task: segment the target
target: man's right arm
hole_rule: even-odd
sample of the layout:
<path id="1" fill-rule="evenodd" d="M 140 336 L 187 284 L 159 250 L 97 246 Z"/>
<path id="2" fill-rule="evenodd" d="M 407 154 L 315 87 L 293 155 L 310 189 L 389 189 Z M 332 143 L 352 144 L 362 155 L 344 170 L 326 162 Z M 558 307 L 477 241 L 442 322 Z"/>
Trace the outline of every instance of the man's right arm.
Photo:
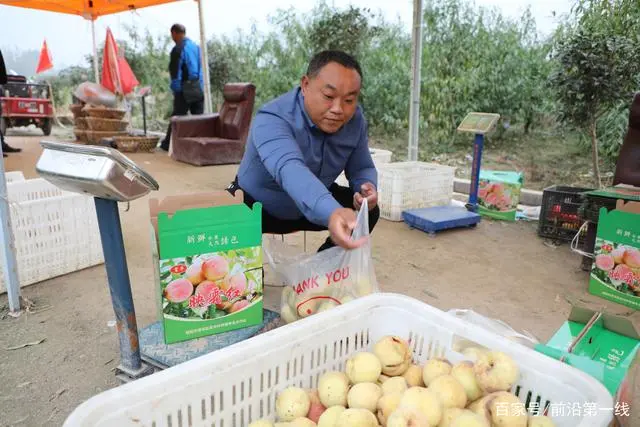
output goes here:
<path id="1" fill-rule="evenodd" d="M 342 208 L 325 186 L 308 168 L 301 153 L 290 125 L 283 119 L 270 113 L 260 112 L 255 116 L 250 140 L 255 146 L 264 166 L 280 187 L 284 189 L 293 200 L 306 218 L 313 223 L 324 226 L 328 226 L 329 218 L 335 209 Z"/>

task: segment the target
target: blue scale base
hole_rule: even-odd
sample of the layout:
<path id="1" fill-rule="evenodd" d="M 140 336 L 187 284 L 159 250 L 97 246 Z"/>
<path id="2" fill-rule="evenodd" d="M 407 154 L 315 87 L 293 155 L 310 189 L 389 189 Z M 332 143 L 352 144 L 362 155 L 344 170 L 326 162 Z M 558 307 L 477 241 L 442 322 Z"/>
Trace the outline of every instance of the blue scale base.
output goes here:
<path id="1" fill-rule="evenodd" d="M 430 208 L 410 209 L 402 212 L 402 217 L 405 223 L 412 227 L 428 233 L 433 233 L 447 229 L 474 226 L 481 221 L 481 216 L 462 207 L 450 206 L 439 206 Z"/>
<path id="2" fill-rule="evenodd" d="M 280 317 L 278 313 L 265 309 L 263 324 L 232 331 L 168 345 L 164 341 L 164 334 L 162 324 L 158 321 L 139 330 L 139 339 L 142 357 L 145 361 L 158 368 L 165 369 L 242 341 L 280 326 Z"/>

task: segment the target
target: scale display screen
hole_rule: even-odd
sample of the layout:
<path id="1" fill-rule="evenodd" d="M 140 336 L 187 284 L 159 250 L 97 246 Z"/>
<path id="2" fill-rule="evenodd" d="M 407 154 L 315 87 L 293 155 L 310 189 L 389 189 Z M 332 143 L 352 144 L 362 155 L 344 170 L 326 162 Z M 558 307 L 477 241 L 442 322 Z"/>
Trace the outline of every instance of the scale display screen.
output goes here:
<path id="1" fill-rule="evenodd" d="M 492 130 L 500 116 L 500 114 L 472 112 L 473 113 L 468 113 L 456 130 L 463 132 L 469 132 L 477 134 L 484 134 Z"/>

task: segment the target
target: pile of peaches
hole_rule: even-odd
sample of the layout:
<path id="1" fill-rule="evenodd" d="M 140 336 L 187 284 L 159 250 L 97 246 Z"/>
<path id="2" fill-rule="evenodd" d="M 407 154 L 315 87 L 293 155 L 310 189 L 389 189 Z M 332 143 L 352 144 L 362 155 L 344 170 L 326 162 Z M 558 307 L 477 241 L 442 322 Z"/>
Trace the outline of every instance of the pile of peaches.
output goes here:
<path id="1" fill-rule="evenodd" d="M 348 358 L 344 371 L 332 371 L 321 374 L 316 389 L 289 387 L 278 394 L 276 401 L 276 421 L 263 419 L 252 422 L 248 427 L 484 427 L 553 427 L 554 423 L 549 417 L 529 414 L 520 399 L 509 391 L 520 378 L 519 368 L 512 358 L 502 352 L 470 347 L 465 353 L 473 361 L 464 361 L 454 365 L 444 358 L 429 359 L 423 366 L 412 363 L 412 354 L 408 342 L 397 336 L 385 336 L 376 342 L 371 352 L 359 352 Z"/>

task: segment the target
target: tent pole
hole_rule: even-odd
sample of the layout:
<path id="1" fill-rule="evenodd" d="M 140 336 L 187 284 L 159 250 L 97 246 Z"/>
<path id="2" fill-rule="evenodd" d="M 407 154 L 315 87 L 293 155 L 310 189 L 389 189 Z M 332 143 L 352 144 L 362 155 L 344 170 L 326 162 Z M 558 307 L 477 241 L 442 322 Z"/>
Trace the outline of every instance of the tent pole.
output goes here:
<path id="1" fill-rule="evenodd" d="M 419 138 L 420 110 L 421 71 L 422 51 L 422 40 L 423 4 L 422 0 L 414 0 L 413 5 L 412 53 L 412 77 L 411 86 L 409 128 L 408 155 L 408 161 L 418 161 L 418 142 Z"/>
<path id="2" fill-rule="evenodd" d="M 11 221 L 4 165 L 4 161 L 0 160 L 0 241 L 2 241 L 3 247 L 1 252 L 5 287 L 7 291 L 10 313 L 17 315 L 21 312 L 20 301 L 20 285 L 18 277 L 17 268 L 14 239 Z M 2 149 L 0 145 L 0 154 L 2 154 Z"/>
<path id="3" fill-rule="evenodd" d="M 208 64 L 208 56 L 204 23 L 203 0 L 196 0 L 198 4 L 198 9 L 200 33 L 200 37 L 201 57 L 203 73 L 205 104 L 205 113 L 212 113 L 212 106 L 209 71 Z"/>
<path id="4" fill-rule="evenodd" d="M 99 77 L 98 64 L 97 44 L 96 44 L 95 21 L 95 20 L 92 16 L 91 23 L 92 30 L 93 52 L 93 61 L 94 69 L 95 81 L 96 83 L 100 83 Z"/>

